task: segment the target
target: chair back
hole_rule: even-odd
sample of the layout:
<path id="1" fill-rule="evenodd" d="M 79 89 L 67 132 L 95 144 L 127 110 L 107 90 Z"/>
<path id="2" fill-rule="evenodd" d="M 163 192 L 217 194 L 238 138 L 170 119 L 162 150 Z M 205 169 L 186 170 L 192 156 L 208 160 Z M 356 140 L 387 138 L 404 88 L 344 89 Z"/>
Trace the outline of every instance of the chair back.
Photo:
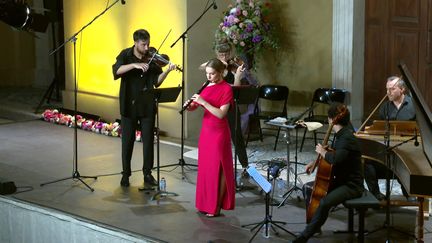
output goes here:
<path id="1" fill-rule="evenodd" d="M 260 88 L 259 92 L 259 96 L 256 103 L 255 110 L 255 114 L 261 113 L 260 114 L 268 117 L 269 118 L 279 116 L 286 116 L 287 112 L 287 104 L 289 93 L 289 89 L 287 86 L 277 85 L 262 85 Z M 272 101 L 280 102 L 280 105 L 282 101 L 283 102 L 283 106 L 282 111 L 262 111 L 260 112 L 258 108 L 260 99 L 266 100 L 271 102 Z"/>
<path id="2" fill-rule="evenodd" d="M 335 102 L 344 103 L 347 91 L 342 89 L 328 88 L 319 88 L 315 90 L 312 102 L 312 106 L 315 102 L 326 104 L 330 104 L 331 102 Z"/>
<path id="3" fill-rule="evenodd" d="M 259 94 L 259 98 L 270 100 L 280 101 L 283 100 L 287 100 L 288 98 L 289 91 L 288 87 L 284 86 L 276 85 L 262 85 L 260 88 Z"/>

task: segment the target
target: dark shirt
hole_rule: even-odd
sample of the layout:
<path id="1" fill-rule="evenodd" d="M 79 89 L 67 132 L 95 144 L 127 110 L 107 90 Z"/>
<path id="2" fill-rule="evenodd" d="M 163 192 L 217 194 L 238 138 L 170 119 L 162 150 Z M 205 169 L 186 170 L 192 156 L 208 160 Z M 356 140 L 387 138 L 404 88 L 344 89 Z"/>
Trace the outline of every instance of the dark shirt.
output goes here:
<path id="1" fill-rule="evenodd" d="M 143 91 L 154 89 L 154 85 L 157 84 L 158 77 L 162 72 L 162 68 L 152 62 L 147 71 L 143 73 L 141 69 L 133 69 L 121 75 L 116 74 L 120 66 L 132 63 L 141 63 L 145 61 L 136 57 L 133 53 L 133 47 L 122 50 L 116 59 L 116 63 L 112 67 L 113 75 L 115 80 L 121 77 L 120 93 L 119 97 L 120 101 L 120 114 L 127 117 L 145 117 L 153 114 L 155 110 L 154 99 L 148 99 L 143 95 Z"/>
<path id="2" fill-rule="evenodd" d="M 334 165 L 333 168 L 333 174 L 334 178 L 332 182 L 334 186 L 346 184 L 363 188 L 363 180 L 361 158 L 361 151 L 359 143 L 357 139 L 353 134 L 353 130 L 347 126 L 344 127 L 335 134 L 336 139 L 333 147 L 334 151 L 327 152 L 325 156 L 325 160 Z"/>
<path id="3" fill-rule="evenodd" d="M 380 119 L 385 120 L 387 120 L 387 114 L 389 115 L 388 119 L 391 120 L 415 120 L 416 116 L 415 110 L 411 97 L 407 95 L 405 95 L 404 100 L 398 110 L 392 101 L 386 101 L 380 108 L 379 115 L 380 113 Z"/>
<path id="4" fill-rule="evenodd" d="M 229 71 L 228 70 L 226 77 L 225 75 L 224 79 L 228 84 L 234 85 L 235 77 L 233 73 Z"/>

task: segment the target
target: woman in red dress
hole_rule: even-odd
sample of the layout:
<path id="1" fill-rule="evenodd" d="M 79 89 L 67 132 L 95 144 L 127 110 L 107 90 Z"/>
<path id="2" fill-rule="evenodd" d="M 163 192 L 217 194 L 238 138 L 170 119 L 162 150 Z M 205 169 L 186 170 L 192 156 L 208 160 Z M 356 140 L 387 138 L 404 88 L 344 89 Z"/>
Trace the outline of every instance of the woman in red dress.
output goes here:
<path id="1" fill-rule="evenodd" d="M 229 210 L 234 209 L 235 201 L 235 188 L 233 170 L 233 163 L 231 147 L 230 129 L 227 118 L 228 110 L 232 107 L 233 97 L 231 86 L 222 78 L 226 66 L 219 59 L 212 59 L 206 65 L 205 69 L 207 78 L 210 83 L 200 94 L 196 94 L 191 97 L 193 101 L 187 109 L 191 111 L 196 109 L 201 106 L 204 110 L 204 114 L 203 118 L 201 131 L 198 144 L 198 171 L 196 193 L 196 207 L 200 212 L 204 212 L 208 218 L 220 215 L 220 209 Z"/>

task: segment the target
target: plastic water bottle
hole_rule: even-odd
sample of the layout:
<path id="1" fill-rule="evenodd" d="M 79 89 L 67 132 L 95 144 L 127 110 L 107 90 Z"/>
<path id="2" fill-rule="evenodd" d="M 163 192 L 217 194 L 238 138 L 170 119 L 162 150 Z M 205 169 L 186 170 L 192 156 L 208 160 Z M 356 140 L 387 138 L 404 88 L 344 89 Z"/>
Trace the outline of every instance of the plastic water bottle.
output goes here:
<path id="1" fill-rule="evenodd" d="M 163 176 L 160 180 L 159 187 L 160 191 L 165 192 L 166 190 L 166 181 L 164 177 Z"/>

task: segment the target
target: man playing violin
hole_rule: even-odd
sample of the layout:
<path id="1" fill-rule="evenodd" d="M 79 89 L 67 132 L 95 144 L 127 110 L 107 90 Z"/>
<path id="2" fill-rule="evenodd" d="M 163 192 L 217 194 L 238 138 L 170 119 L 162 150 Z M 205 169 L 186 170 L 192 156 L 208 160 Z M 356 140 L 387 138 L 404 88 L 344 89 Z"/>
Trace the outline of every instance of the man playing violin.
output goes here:
<path id="1" fill-rule="evenodd" d="M 120 91 L 119 97 L 120 103 L 121 124 L 122 134 L 122 178 L 120 184 L 124 187 L 129 187 L 129 177 L 131 174 L 131 160 L 135 138 L 135 133 L 138 127 L 141 132 L 141 137 L 143 144 L 143 167 L 144 183 L 152 186 L 156 186 L 157 182 L 151 174 L 154 162 L 153 141 L 154 143 L 155 105 L 154 100 L 150 101 L 142 99 L 143 91 L 147 90 L 151 90 L 161 85 L 170 72 L 177 67 L 170 63 L 168 67 L 165 71 L 153 61 L 148 53 L 150 42 L 150 34 L 145 29 L 138 29 L 133 34 L 134 46 L 122 50 L 116 59 L 115 63 L 112 67 L 114 79 L 121 78 Z"/>
<path id="2" fill-rule="evenodd" d="M 316 145 L 316 151 L 319 156 L 333 166 L 332 173 L 332 177 L 329 189 L 326 195 L 320 200 L 317 208 L 303 232 L 292 242 L 305 242 L 316 233 L 318 233 L 328 217 L 329 212 L 331 208 L 350 199 L 360 197 L 364 191 L 363 182 L 363 176 L 361 172 L 361 153 L 360 146 L 357 139 L 354 135 L 350 123 L 350 114 L 348 109 L 345 105 L 338 103 L 333 103 L 328 110 L 328 116 L 329 124 L 333 124 L 332 128 L 335 133 L 335 139 L 334 144 L 331 149 L 320 144 Z M 313 161 L 306 166 L 306 172 L 309 174 L 313 172 Z M 307 196 L 304 200 L 308 200 Z"/>

